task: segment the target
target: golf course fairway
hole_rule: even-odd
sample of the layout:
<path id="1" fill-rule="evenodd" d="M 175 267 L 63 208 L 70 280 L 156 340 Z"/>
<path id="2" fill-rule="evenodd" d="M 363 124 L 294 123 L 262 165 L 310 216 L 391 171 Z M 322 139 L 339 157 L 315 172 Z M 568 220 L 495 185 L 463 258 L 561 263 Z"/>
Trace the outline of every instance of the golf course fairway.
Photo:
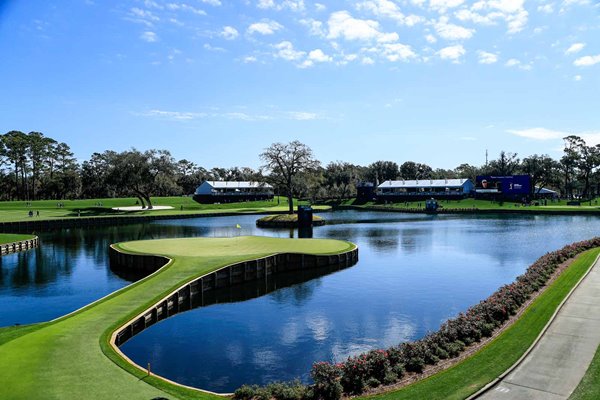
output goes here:
<path id="1" fill-rule="evenodd" d="M 228 265 L 253 260 L 274 254 L 293 253 L 320 255 L 332 255 L 345 253 L 355 249 L 356 245 L 344 241 L 321 239 L 285 239 L 262 237 L 236 237 L 151 240 L 122 243 L 112 246 L 123 253 L 159 255 L 171 259 L 169 263 L 153 274 L 73 313 L 49 322 L 31 325 L 0 328 L 0 399 L 151 399 L 160 397 L 172 399 L 200 399 L 217 398 L 216 395 L 172 384 L 131 365 L 116 352 L 110 343 L 111 334 L 124 324 L 184 284 Z"/>

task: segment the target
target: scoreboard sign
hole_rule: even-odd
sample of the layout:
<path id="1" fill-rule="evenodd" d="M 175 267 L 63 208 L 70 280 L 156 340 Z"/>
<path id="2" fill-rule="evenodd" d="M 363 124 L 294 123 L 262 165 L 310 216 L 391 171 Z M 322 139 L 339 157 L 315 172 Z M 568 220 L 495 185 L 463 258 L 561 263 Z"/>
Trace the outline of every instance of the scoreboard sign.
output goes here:
<path id="1" fill-rule="evenodd" d="M 476 183 L 475 192 L 479 194 L 491 194 L 514 195 L 529 195 L 531 191 L 531 180 L 529 175 L 514 175 L 510 176 L 476 176 Z"/>

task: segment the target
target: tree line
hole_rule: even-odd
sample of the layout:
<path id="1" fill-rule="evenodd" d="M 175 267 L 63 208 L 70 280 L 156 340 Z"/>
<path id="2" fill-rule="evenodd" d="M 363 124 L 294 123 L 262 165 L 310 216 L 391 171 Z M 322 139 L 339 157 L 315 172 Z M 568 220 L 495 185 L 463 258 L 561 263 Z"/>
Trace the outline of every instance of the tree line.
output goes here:
<path id="1" fill-rule="evenodd" d="M 501 151 L 498 157 L 481 166 L 462 164 L 453 169 L 433 168 L 427 164 L 410 161 L 400 163 L 382 160 L 363 166 L 341 161 L 331 162 L 325 165 L 315 159 L 309 146 L 297 141 L 272 144 L 259 155 L 264 164 L 257 170 L 247 167 L 215 167 L 209 170 L 186 159 L 176 160 L 167 149 L 141 151 L 134 148 L 121 152 L 108 150 L 92 154 L 89 159 L 79 163 L 68 145 L 38 132 L 11 131 L 0 136 L 0 200 L 78 199 L 135 196 L 144 204 L 151 206 L 151 196 L 175 196 L 192 194 L 201 182 L 208 180 L 247 181 L 267 181 L 275 187 L 276 193 L 290 198 L 297 197 L 315 200 L 352 198 L 356 195 L 356 185 L 361 182 L 381 183 L 386 180 L 412 180 L 468 178 L 474 181 L 477 175 L 490 175 L 501 176 L 519 174 L 530 174 L 533 196 L 537 188 L 545 187 L 557 190 L 565 198 L 582 197 L 587 198 L 600 193 L 600 146 L 589 145 L 577 135 L 564 138 L 564 152 L 561 158 L 556 160 L 547 155 L 533 155 L 520 159 L 516 153 Z"/>

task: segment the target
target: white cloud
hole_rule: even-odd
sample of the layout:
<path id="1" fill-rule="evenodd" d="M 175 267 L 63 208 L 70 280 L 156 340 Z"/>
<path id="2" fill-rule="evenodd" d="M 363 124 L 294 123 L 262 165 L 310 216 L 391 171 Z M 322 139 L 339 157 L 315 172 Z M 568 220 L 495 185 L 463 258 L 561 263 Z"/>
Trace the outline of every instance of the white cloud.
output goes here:
<path id="1" fill-rule="evenodd" d="M 253 63 L 257 62 L 257 58 L 254 56 L 245 56 L 242 61 L 245 63 Z"/>
<path id="2" fill-rule="evenodd" d="M 318 3 L 316 3 L 314 4 L 316 11 L 321 12 L 321 11 L 325 11 L 327 8 L 324 4 Z"/>
<path id="3" fill-rule="evenodd" d="M 154 21 L 158 21 L 161 19 L 150 11 L 137 8 L 131 8 L 130 10 L 130 14 L 135 17 L 137 17 L 143 19 Z"/>
<path id="4" fill-rule="evenodd" d="M 462 21 L 470 21 L 477 24 L 484 25 L 493 25 L 500 21 L 504 21 L 507 25 L 508 29 L 508 33 L 514 34 L 523 30 L 528 21 L 528 13 L 524 7 L 524 0 L 479 0 L 471 5 L 470 8 L 464 8 L 455 12 L 455 16 Z"/>
<path id="5" fill-rule="evenodd" d="M 477 61 L 481 64 L 492 64 L 497 62 L 498 60 L 498 56 L 497 54 L 479 50 L 478 53 L 479 61 Z"/>
<path id="6" fill-rule="evenodd" d="M 573 43 L 565 52 L 565 54 L 575 54 L 581 51 L 586 46 L 585 43 Z"/>
<path id="7" fill-rule="evenodd" d="M 317 49 L 310 51 L 308 55 L 308 59 L 315 62 L 330 62 L 332 61 L 332 57 L 327 55 L 320 49 Z"/>
<path id="8" fill-rule="evenodd" d="M 259 0 L 257 6 L 258 8 L 265 9 L 271 9 L 279 11 L 286 9 L 288 9 L 295 12 L 304 11 L 306 7 L 303 0 L 285 0 L 278 2 L 274 0 Z"/>
<path id="9" fill-rule="evenodd" d="M 307 52 L 296 50 L 291 42 L 287 41 L 283 41 L 278 44 L 274 45 L 277 50 L 276 56 L 285 60 L 290 61 L 297 61 L 304 57 Z"/>
<path id="10" fill-rule="evenodd" d="M 464 0 L 430 0 L 429 3 L 429 7 L 434 10 L 436 10 L 442 13 L 451 8 L 454 8 L 459 6 L 464 3 Z"/>
<path id="11" fill-rule="evenodd" d="M 528 71 L 532 69 L 533 67 L 531 63 L 523 63 L 519 60 L 515 58 L 511 58 L 504 64 L 506 67 L 513 68 L 517 68 Z"/>
<path id="12" fill-rule="evenodd" d="M 551 130 L 545 128 L 537 127 L 538 128 L 533 128 L 517 130 L 508 130 L 508 132 L 514 135 L 531 139 L 538 140 L 546 140 L 557 139 L 565 137 L 569 135 L 569 133 Z"/>
<path id="13" fill-rule="evenodd" d="M 425 37 L 426 41 L 431 44 L 433 44 L 437 42 L 437 38 L 433 35 L 431 34 L 427 34 Z"/>
<path id="14" fill-rule="evenodd" d="M 220 0 L 199 0 L 203 3 L 208 4 L 214 6 L 220 6 L 222 4 Z"/>
<path id="15" fill-rule="evenodd" d="M 224 117 L 230 119 L 234 119 L 246 121 L 259 121 L 270 120 L 274 118 L 266 115 L 253 115 L 241 112 L 227 112 L 229 113 L 217 114 L 211 114 L 211 116 L 216 117 Z"/>
<path id="16" fill-rule="evenodd" d="M 262 35 L 270 35 L 283 28 L 283 26 L 277 22 L 272 20 L 263 20 L 263 21 L 256 23 L 251 24 L 248 28 L 247 31 L 248 34 L 258 33 Z"/>
<path id="17" fill-rule="evenodd" d="M 349 12 L 345 11 L 339 11 L 331 14 L 328 22 L 329 32 L 327 37 L 330 39 L 334 39 L 343 38 L 347 40 L 369 40 L 377 38 L 381 35 L 378 22 L 373 20 L 356 19 L 351 16 Z"/>
<path id="18" fill-rule="evenodd" d="M 233 27 L 229 26 L 225 26 L 219 34 L 219 35 L 227 40 L 232 40 L 236 39 L 239 35 L 239 32 Z"/>
<path id="19" fill-rule="evenodd" d="M 592 66 L 598 63 L 600 63 L 600 53 L 599 55 L 591 56 L 585 56 L 577 59 L 572 63 L 576 66 L 581 67 L 585 67 Z"/>
<path id="20" fill-rule="evenodd" d="M 314 120 L 319 118 L 319 115 L 315 113 L 309 112 L 296 111 L 294 112 L 288 112 L 287 115 L 288 115 L 290 119 L 302 121 L 309 120 Z"/>
<path id="21" fill-rule="evenodd" d="M 573 5 L 587 5 L 591 2 L 588 0 L 564 0 L 563 4 L 567 7 Z"/>
<path id="22" fill-rule="evenodd" d="M 569 132 L 552 130 L 539 127 L 533 128 L 515 130 L 508 130 L 507 132 L 517 136 L 528 138 L 530 139 L 543 141 L 550 140 L 559 140 L 571 135 L 579 136 L 590 146 L 594 146 L 600 144 L 600 131 Z"/>
<path id="23" fill-rule="evenodd" d="M 518 59 L 512 58 L 505 63 L 505 66 L 510 67 L 514 67 L 520 65 L 521 63 Z"/>
<path id="24" fill-rule="evenodd" d="M 190 12 L 197 15 L 206 15 L 206 12 L 193 6 L 189 5 L 185 3 L 169 3 L 165 6 L 170 10 L 177 11 L 183 11 Z"/>
<path id="25" fill-rule="evenodd" d="M 496 24 L 496 20 L 504 16 L 498 12 L 485 14 L 481 14 L 473 11 L 469 9 L 461 9 L 455 12 L 455 17 L 461 21 L 465 22 L 469 21 L 481 25 L 492 25 Z"/>
<path id="26" fill-rule="evenodd" d="M 246 121 L 265 121 L 279 119 L 288 119 L 300 121 L 316 120 L 323 117 L 316 113 L 304 111 L 284 111 L 267 114 L 258 114 L 236 111 L 226 111 L 228 110 L 219 111 L 216 109 L 210 112 L 196 112 L 170 111 L 155 109 L 147 111 L 139 113 L 135 112 L 131 113 L 137 116 L 159 118 L 174 121 L 178 121 L 182 122 L 208 118 L 222 118 Z"/>
<path id="27" fill-rule="evenodd" d="M 456 63 L 458 63 L 461 57 L 466 54 L 465 48 L 461 45 L 454 45 L 443 48 L 439 51 L 437 53 L 441 59 L 450 60 Z"/>
<path id="28" fill-rule="evenodd" d="M 313 19 L 302 19 L 298 21 L 303 25 L 307 27 L 308 27 L 310 35 L 323 37 L 326 33 L 323 27 L 323 22 Z"/>
<path id="29" fill-rule="evenodd" d="M 208 116 L 208 114 L 204 113 L 185 112 L 173 111 L 167 111 L 155 109 L 143 113 L 135 114 L 138 115 L 152 117 L 158 117 L 178 121 L 186 121 L 191 120 Z"/>
<path id="30" fill-rule="evenodd" d="M 208 43 L 205 43 L 203 46 L 204 49 L 209 51 L 218 52 L 226 52 L 226 50 L 224 48 L 220 47 L 215 47 Z"/>
<path id="31" fill-rule="evenodd" d="M 453 24 L 448 23 L 448 17 L 443 16 L 445 17 L 441 17 L 437 23 L 435 23 L 435 28 L 438 35 L 442 38 L 448 40 L 464 40 L 469 39 L 473 36 L 474 30 L 466 28 Z"/>
<path id="32" fill-rule="evenodd" d="M 582 76 L 580 75 L 576 75 L 572 78 L 576 81 L 580 81 L 582 80 Z"/>
<path id="33" fill-rule="evenodd" d="M 375 63 L 375 61 L 370 57 L 363 57 L 361 61 L 362 64 L 367 65 L 371 65 Z"/>
<path id="34" fill-rule="evenodd" d="M 158 40 L 158 36 L 154 32 L 150 31 L 145 31 L 140 35 L 140 39 L 150 43 L 155 42 Z"/>
<path id="35" fill-rule="evenodd" d="M 402 13 L 398 5 L 394 2 L 390 0 L 370 0 L 361 2 L 356 5 L 358 10 L 365 10 L 370 12 L 376 16 L 382 18 L 388 18 L 393 20 L 402 25 L 412 26 L 423 21 L 423 17 L 415 15 L 411 15 L 407 16 Z"/>
<path id="36" fill-rule="evenodd" d="M 383 33 L 378 37 L 377 42 L 382 43 L 388 43 L 395 42 L 399 40 L 399 35 L 395 32 L 391 32 L 393 33 Z"/>
<path id="37" fill-rule="evenodd" d="M 383 54 L 388 60 L 393 62 L 400 61 L 408 61 L 408 60 L 416 57 L 416 55 L 412 49 L 411 46 L 399 43 L 392 43 L 388 44 L 383 44 Z"/>
<path id="38" fill-rule="evenodd" d="M 550 3 L 546 4 L 544 4 L 537 7 L 538 12 L 549 14 L 553 13 L 554 11 L 554 4 Z"/>

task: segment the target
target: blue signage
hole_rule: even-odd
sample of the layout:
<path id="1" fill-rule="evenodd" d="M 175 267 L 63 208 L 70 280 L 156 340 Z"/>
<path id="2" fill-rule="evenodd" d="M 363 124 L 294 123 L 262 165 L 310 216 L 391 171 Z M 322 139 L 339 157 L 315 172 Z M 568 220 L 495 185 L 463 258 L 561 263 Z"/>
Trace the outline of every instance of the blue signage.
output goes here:
<path id="1" fill-rule="evenodd" d="M 476 185 L 475 189 L 476 193 L 485 194 L 520 195 L 528 195 L 531 191 L 531 180 L 529 175 L 515 175 L 511 176 L 476 176 Z"/>

